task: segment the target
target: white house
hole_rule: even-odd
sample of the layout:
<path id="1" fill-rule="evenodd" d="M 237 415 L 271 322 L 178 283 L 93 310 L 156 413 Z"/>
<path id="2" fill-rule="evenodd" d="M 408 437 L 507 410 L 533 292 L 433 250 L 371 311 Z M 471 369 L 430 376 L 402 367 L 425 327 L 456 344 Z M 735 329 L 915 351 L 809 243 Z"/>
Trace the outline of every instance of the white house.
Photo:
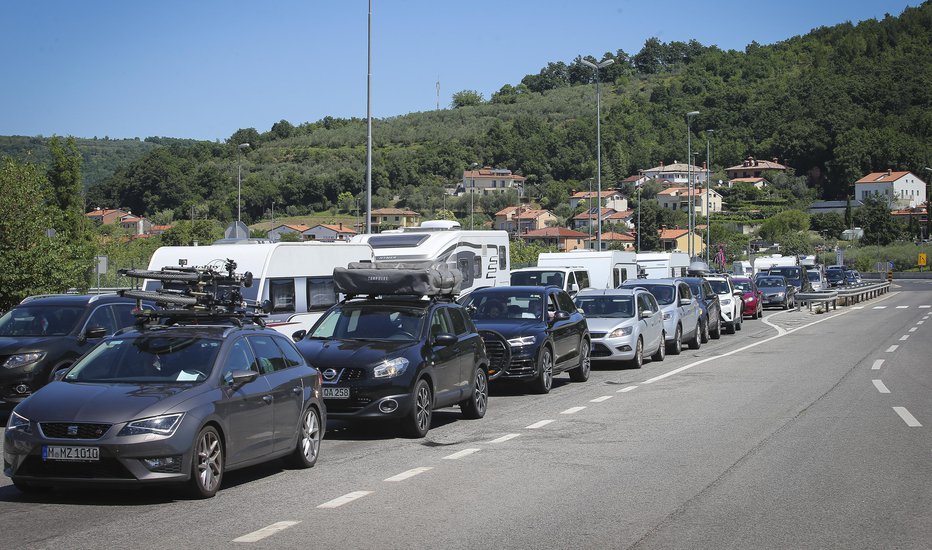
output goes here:
<path id="1" fill-rule="evenodd" d="M 619 191 L 607 190 L 601 192 L 601 206 L 613 209 L 617 211 L 622 211 L 627 210 L 628 206 L 627 201 Z M 570 197 L 569 202 L 570 208 L 575 210 L 581 203 L 585 206 L 589 206 L 589 201 L 597 202 L 596 198 L 600 194 L 595 191 L 581 191 L 575 193 Z"/>
<path id="2" fill-rule="evenodd" d="M 518 189 L 523 187 L 526 178 L 522 176 L 512 174 L 511 170 L 494 168 L 486 166 L 478 170 L 468 170 L 463 172 L 462 193 L 474 193 L 484 195 L 499 193 L 503 193 L 510 189 Z"/>
<path id="3" fill-rule="evenodd" d="M 884 172 L 877 172 L 868 174 L 855 182 L 855 198 L 861 201 L 871 197 L 883 197 L 891 207 L 902 208 L 913 208 L 926 203 L 926 183 L 910 172 L 906 171 L 895 172 L 888 170 Z"/>
<path id="4" fill-rule="evenodd" d="M 689 165 L 686 163 L 679 163 L 674 160 L 673 164 L 667 165 L 662 164 L 658 166 L 642 171 L 643 176 L 649 179 L 665 180 L 675 184 L 679 184 L 688 185 L 689 177 L 691 177 L 693 183 L 704 183 L 708 177 L 706 171 L 702 166 Z"/>
<path id="5" fill-rule="evenodd" d="M 661 207 L 661 208 L 688 211 L 689 206 L 688 191 L 686 187 L 671 187 L 658 192 L 656 197 Z M 706 189 L 698 188 L 693 190 L 694 199 L 694 211 L 699 214 L 705 216 L 707 212 L 706 205 Z M 713 213 L 722 211 L 722 195 L 713 189 L 710 189 L 708 197 L 709 207 Z"/>
<path id="6" fill-rule="evenodd" d="M 314 240 L 327 242 L 342 241 L 348 241 L 358 233 L 341 222 L 337 224 L 318 224 L 302 232 L 303 237 L 307 240 Z"/>

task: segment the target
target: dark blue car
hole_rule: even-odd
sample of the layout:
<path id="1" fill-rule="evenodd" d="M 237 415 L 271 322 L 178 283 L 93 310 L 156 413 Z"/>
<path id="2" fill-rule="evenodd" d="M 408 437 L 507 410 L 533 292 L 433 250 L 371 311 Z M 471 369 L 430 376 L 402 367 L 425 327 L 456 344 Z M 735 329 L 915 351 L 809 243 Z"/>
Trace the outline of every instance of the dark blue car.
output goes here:
<path id="1" fill-rule="evenodd" d="M 710 338 L 717 339 L 721 338 L 722 323 L 721 306 L 719 300 L 719 296 L 711 287 L 707 280 L 701 277 L 685 277 L 683 279 L 689 286 L 693 294 L 699 301 L 701 310 L 700 321 L 703 325 L 701 332 L 701 343 L 707 343 Z"/>

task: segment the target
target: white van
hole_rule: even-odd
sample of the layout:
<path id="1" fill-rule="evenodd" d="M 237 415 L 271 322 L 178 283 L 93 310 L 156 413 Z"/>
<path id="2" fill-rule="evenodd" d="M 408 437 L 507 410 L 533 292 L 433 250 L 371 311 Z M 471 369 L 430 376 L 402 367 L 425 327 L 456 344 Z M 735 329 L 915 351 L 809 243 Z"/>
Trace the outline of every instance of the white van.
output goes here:
<path id="1" fill-rule="evenodd" d="M 755 275 L 762 272 L 766 272 L 775 267 L 792 267 L 800 265 L 796 256 L 784 256 L 780 254 L 775 254 L 771 256 L 761 256 L 754 259 L 753 270 Z"/>
<path id="2" fill-rule="evenodd" d="M 574 296 L 580 289 L 591 287 L 589 271 L 583 266 L 555 266 L 553 267 L 529 267 L 511 271 L 510 278 L 510 286 L 556 286 L 567 292 L 570 296 Z"/>
<path id="3" fill-rule="evenodd" d="M 375 234 L 355 235 L 350 242 L 367 244 L 372 247 L 375 261 L 402 261 L 429 260 L 441 262 L 460 269 L 463 275 L 462 296 L 477 288 L 509 285 L 509 264 L 510 244 L 507 232 L 495 230 L 462 230 L 459 223 L 439 220 L 424 221 L 420 227 L 406 228 Z"/>
<path id="4" fill-rule="evenodd" d="M 688 253 L 676 252 L 644 252 L 636 254 L 636 259 L 639 272 L 644 274 L 646 279 L 657 279 L 681 277 L 686 276 L 690 263 L 690 259 Z"/>
<path id="5" fill-rule="evenodd" d="M 350 262 L 369 261 L 373 259 L 372 249 L 366 244 L 310 242 L 298 243 L 257 243 L 243 242 L 239 244 L 220 244 L 204 246 L 171 246 L 158 248 L 150 260 L 148 270 L 155 270 L 177 266 L 222 268 L 227 259 L 235 260 L 237 273 L 252 272 L 254 279 L 253 286 L 243 289 L 244 299 L 259 304 L 269 299 L 272 310 L 267 321 L 269 326 L 289 336 L 299 329 L 308 330 L 325 311 L 340 300 L 332 279 L 334 267 L 346 267 Z M 154 291 L 161 286 L 161 281 L 147 280 L 143 284 L 143 290 Z"/>
<path id="6" fill-rule="evenodd" d="M 632 252 L 581 250 L 567 252 L 547 253 L 539 253 L 537 267 L 581 266 L 587 270 L 589 278 L 589 284 L 579 288 L 595 288 L 599 289 L 616 288 L 629 279 L 637 277 L 637 265 L 636 254 Z"/>

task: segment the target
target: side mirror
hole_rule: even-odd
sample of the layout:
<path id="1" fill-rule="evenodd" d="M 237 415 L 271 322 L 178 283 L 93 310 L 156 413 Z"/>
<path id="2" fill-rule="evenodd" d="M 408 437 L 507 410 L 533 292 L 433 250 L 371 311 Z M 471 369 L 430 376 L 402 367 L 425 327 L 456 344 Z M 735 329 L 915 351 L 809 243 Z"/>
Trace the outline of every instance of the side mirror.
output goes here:
<path id="1" fill-rule="evenodd" d="M 261 304 L 261 309 L 264 313 L 268 314 L 272 312 L 273 311 L 273 307 L 271 301 L 267 299 L 268 300 L 264 300 Z"/>
<path id="2" fill-rule="evenodd" d="M 53 381 L 61 381 L 70 369 L 70 367 L 64 367 L 66 368 L 59 369 L 54 372 L 53 377 Z"/>
<path id="3" fill-rule="evenodd" d="M 687 306 L 691 304 L 692 300 L 688 298 L 681 298 L 679 301 L 679 305 L 682 306 Z"/>
<path id="4" fill-rule="evenodd" d="M 577 293 L 580 289 L 578 284 L 574 283 L 569 287 L 569 292 Z"/>
<path id="5" fill-rule="evenodd" d="M 91 326 L 86 329 L 83 335 L 83 340 L 98 339 L 105 337 L 107 335 L 107 331 L 104 327 L 98 326 Z"/>
<path id="6" fill-rule="evenodd" d="M 446 347 L 454 344 L 458 342 L 458 337 L 455 335 L 447 333 L 442 333 L 437 335 L 434 339 L 434 345 Z"/>
<path id="7" fill-rule="evenodd" d="M 228 386 L 234 389 L 237 389 L 242 386 L 257 379 L 258 375 L 257 371 L 243 370 L 233 370 L 225 375 L 225 380 Z"/>
<path id="8" fill-rule="evenodd" d="M 564 321 L 570 319 L 570 313 L 566 311 L 560 310 L 554 313 L 553 320 L 554 322 L 559 321 Z"/>
<path id="9" fill-rule="evenodd" d="M 639 315 L 640 319 L 646 319 L 651 317 L 652 313 L 651 311 L 645 310 L 646 311 L 641 311 Z"/>
<path id="10" fill-rule="evenodd" d="M 735 289 L 733 293 L 733 295 L 739 297 L 743 296 L 744 292 L 743 291 L 739 289 Z"/>
<path id="11" fill-rule="evenodd" d="M 298 342 L 304 338 L 306 336 L 307 332 L 307 331 L 303 329 L 297 331 L 292 334 L 292 338 L 294 342 Z"/>

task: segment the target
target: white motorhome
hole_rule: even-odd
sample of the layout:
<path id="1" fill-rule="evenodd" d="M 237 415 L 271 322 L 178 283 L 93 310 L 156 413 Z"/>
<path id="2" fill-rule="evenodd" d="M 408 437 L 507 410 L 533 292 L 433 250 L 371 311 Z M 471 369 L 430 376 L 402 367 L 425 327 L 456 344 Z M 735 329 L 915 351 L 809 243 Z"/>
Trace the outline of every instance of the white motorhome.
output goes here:
<path id="1" fill-rule="evenodd" d="M 308 330 L 325 311 L 339 300 L 332 278 L 334 267 L 346 267 L 350 262 L 369 261 L 373 259 L 372 249 L 366 244 L 308 242 L 300 243 L 265 243 L 243 242 L 236 244 L 218 244 L 206 246 L 171 246 L 158 248 L 150 260 L 148 269 L 153 270 L 176 266 L 201 267 L 209 266 L 221 269 L 227 259 L 235 260 L 237 273 L 252 272 L 254 279 L 253 286 L 243 289 L 244 299 L 260 304 L 268 299 L 272 310 L 267 321 L 267 325 L 289 336 L 299 329 Z M 143 284 L 143 290 L 154 291 L 162 285 L 159 281 L 146 280 Z"/>
<path id="2" fill-rule="evenodd" d="M 547 253 L 539 253 L 537 267 L 581 266 L 588 271 L 589 279 L 588 287 L 597 289 L 616 288 L 628 279 L 637 277 L 637 265 L 636 254 L 632 252 L 581 250 L 567 252 Z"/>
<path id="3" fill-rule="evenodd" d="M 477 288 L 509 285 L 510 244 L 507 232 L 495 230 L 462 230 L 459 223 L 439 220 L 424 221 L 419 227 L 388 231 L 378 234 L 366 234 L 354 236 L 351 243 L 365 243 L 372 246 L 375 261 L 417 261 L 429 260 L 441 262 L 460 269 L 463 275 L 462 296 Z"/>
<path id="4" fill-rule="evenodd" d="M 733 267 L 734 275 L 738 276 L 742 276 L 749 277 L 753 274 L 753 270 L 751 262 L 743 260 L 739 260 L 734 262 Z"/>
<path id="5" fill-rule="evenodd" d="M 798 260 L 796 256 L 784 256 L 779 254 L 775 254 L 771 256 L 761 256 L 754 259 L 753 270 L 755 275 L 761 272 L 766 272 L 775 267 L 790 267 L 799 265 Z"/>
<path id="6" fill-rule="evenodd" d="M 687 276 L 690 260 L 688 253 L 676 252 L 643 252 L 636 254 L 636 260 L 639 272 L 644 274 L 645 278 L 650 279 L 656 279 Z"/>

